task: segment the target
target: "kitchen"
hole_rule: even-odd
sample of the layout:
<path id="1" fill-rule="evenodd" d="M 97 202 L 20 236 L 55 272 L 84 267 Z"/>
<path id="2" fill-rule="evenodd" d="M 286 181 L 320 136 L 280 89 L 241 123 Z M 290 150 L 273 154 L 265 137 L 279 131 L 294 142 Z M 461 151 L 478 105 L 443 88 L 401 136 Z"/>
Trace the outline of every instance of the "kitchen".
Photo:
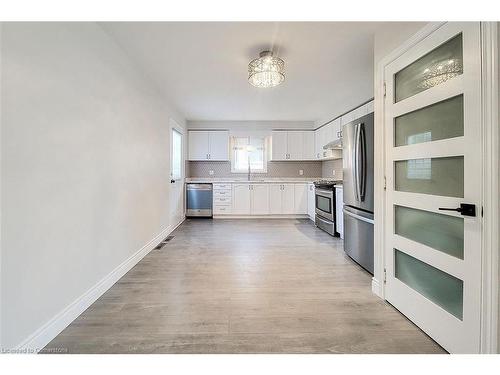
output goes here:
<path id="1" fill-rule="evenodd" d="M 1 23 L 2 122 L 1 349 L 10 352 L 60 353 L 292 353 L 498 353 L 498 173 L 498 63 L 498 22 L 166 22 Z"/>
<path id="2" fill-rule="evenodd" d="M 230 130 L 200 130 L 200 122 L 197 129 L 191 130 L 188 122 L 188 154 L 186 188 L 186 216 L 222 219 L 255 218 L 261 219 L 280 218 L 310 219 L 317 227 L 344 240 L 344 226 L 348 234 L 346 252 L 369 272 L 373 273 L 373 99 L 312 130 L 299 130 L 273 129 L 259 132 L 251 128 L 246 131 L 254 136 L 244 137 L 241 129 L 233 136 Z M 347 176 L 350 202 L 344 207 L 342 175 Z M 352 209 L 363 202 L 368 202 L 361 215 Z M 343 132 L 347 134 L 347 144 L 343 145 Z M 241 177 L 241 170 L 247 170 L 247 177 Z M 350 178 L 356 174 L 355 163 L 357 167 L 358 180 Z M 344 212 L 348 219 L 344 225 Z"/>

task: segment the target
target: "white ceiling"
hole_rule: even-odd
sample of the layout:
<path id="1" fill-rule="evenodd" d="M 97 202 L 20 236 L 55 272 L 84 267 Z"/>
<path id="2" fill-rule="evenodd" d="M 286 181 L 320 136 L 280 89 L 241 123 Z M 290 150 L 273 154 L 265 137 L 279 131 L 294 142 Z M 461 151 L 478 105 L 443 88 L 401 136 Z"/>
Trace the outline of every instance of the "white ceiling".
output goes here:
<path id="1" fill-rule="evenodd" d="M 373 34 L 380 24 L 367 22 L 289 22 L 281 23 L 247 22 L 222 23 L 218 22 L 170 22 L 148 23 L 123 22 L 119 23 L 101 23 L 102 27 L 114 38 L 158 86 L 173 105 L 185 115 L 187 120 L 235 120 L 326 121 L 373 97 Z M 271 48 L 285 61 L 286 81 L 279 86 L 269 89 L 258 89 L 247 83 L 247 64 L 262 50 Z"/>

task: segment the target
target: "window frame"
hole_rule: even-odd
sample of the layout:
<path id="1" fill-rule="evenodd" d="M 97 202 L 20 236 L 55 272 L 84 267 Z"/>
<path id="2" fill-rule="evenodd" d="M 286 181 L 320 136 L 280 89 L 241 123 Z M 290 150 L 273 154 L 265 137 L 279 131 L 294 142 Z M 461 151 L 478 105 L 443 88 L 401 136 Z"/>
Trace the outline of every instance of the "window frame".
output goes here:
<path id="1" fill-rule="evenodd" d="M 266 174 L 268 170 L 267 166 L 269 158 L 268 156 L 269 148 L 269 136 L 249 136 L 230 136 L 230 152 L 231 173 L 240 174 L 244 173 L 248 173 L 248 162 L 245 169 L 237 169 L 235 166 L 235 149 L 236 139 L 248 138 L 247 146 L 251 144 L 251 139 L 263 139 L 263 169 L 251 169 L 251 174 Z"/>

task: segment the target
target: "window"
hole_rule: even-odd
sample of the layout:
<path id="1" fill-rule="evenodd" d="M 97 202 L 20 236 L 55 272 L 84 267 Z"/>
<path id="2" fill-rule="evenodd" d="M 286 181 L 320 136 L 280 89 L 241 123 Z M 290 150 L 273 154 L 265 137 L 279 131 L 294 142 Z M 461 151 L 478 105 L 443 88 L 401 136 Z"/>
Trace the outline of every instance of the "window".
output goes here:
<path id="1" fill-rule="evenodd" d="M 172 144 L 171 171 L 172 179 L 177 180 L 182 179 L 182 136 L 180 132 L 172 128 Z"/>
<path id="2" fill-rule="evenodd" d="M 231 173 L 247 173 L 250 165 L 251 173 L 267 173 L 267 160 L 266 149 L 267 139 L 264 137 L 231 137 Z"/>

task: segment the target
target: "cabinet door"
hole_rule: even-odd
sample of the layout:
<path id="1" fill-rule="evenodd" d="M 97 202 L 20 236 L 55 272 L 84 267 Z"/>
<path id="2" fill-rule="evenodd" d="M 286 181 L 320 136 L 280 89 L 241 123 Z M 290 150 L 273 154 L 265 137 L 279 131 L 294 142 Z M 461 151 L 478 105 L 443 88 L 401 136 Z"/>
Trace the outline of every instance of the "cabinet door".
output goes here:
<path id="1" fill-rule="evenodd" d="M 295 203 L 294 194 L 295 190 L 294 188 L 294 184 L 282 184 L 282 214 L 285 214 L 290 215 L 295 213 Z"/>
<path id="2" fill-rule="evenodd" d="M 321 159 L 322 151 L 321 129 L 320 127 L 320 129 L 316 129 L 314 132 L 314 159 L 318 160 Z"/>
<path id="3" fill-rule="evenodd" d="M 307 188 L 307 184 L 303 183 L 301 184 L 295 184 L 294 187 L 294 203 L 295 213 L 298 214 L 308 214 L 307 210 L 308 206 L 307 205 L 308 201 Z"/>
<path id="4" fill-rule="evenodd" d="M 208 160 L 209 148 L 209 131 L 189 131 L 188 135 L 188 139 L 189 145 L 188 144 L 189 154 L 189 160 Z"/>
<path id="5" fill-rule="evenodd" d="M 341 123 L 340 118 L 332 122 L 333 128 L 333 134 L 334 140 L 337 140 L 341 138 Z"/>
<path id="6" fill-rule="evenodd" d="M 249 184 L 233 184 L 233 214 L 242 215 L 249 215 L 251 206 L 251 193 Z"/>
<path id="7" fill-rule="evenodd" d="M 281 214 L 282 212 L 282 185 L 280 184 L 270 184 L 269 187 L 269 214 Z"/>
<path id="8" fill-rule="evenodd" d="M 287 131 L 272 131 L 272 160 L 287 160 Z"/>
<path id="9" fill-rule="evenodd" d="M 315 187 L 313 183 L 309 183 L 308 186 L 308 214 L 311 220 L 315 220 Z"/>
<path id="10" fill-rule="evenodd" d="M 336 231 L 341 235 L 339 236 L 343 239 L 344 238 L 343 233 L 343 188 L 336 188 L 335 192 L 336 194 Z"/>
<path id="11" fill-rule="evenodd" d="M 251 215 L 265 215 L 269 214 L 269 189 L 267 184 L 251 184 Z"/>
<path id="12" fill-rule="evenodd" d="M 303 133 L 305 132 L 299 131 L 288 131 L 287 138 L 287 146 L 288 160 L 303 160 L 303 140 L 304 142 Z"/>
<path id="13" fill-rule="evenodd" d="M 302 160 L 313 160 L 316 158 L 315 155 L 315 144 L 314 131 L 304 131 L 303 134 L 303 151 Z"/>
<path id="14" fill-rule="evenodd" d="M 209 131 L 209 159 L 216 161 L 229 161 L 229 131 Z"/>

